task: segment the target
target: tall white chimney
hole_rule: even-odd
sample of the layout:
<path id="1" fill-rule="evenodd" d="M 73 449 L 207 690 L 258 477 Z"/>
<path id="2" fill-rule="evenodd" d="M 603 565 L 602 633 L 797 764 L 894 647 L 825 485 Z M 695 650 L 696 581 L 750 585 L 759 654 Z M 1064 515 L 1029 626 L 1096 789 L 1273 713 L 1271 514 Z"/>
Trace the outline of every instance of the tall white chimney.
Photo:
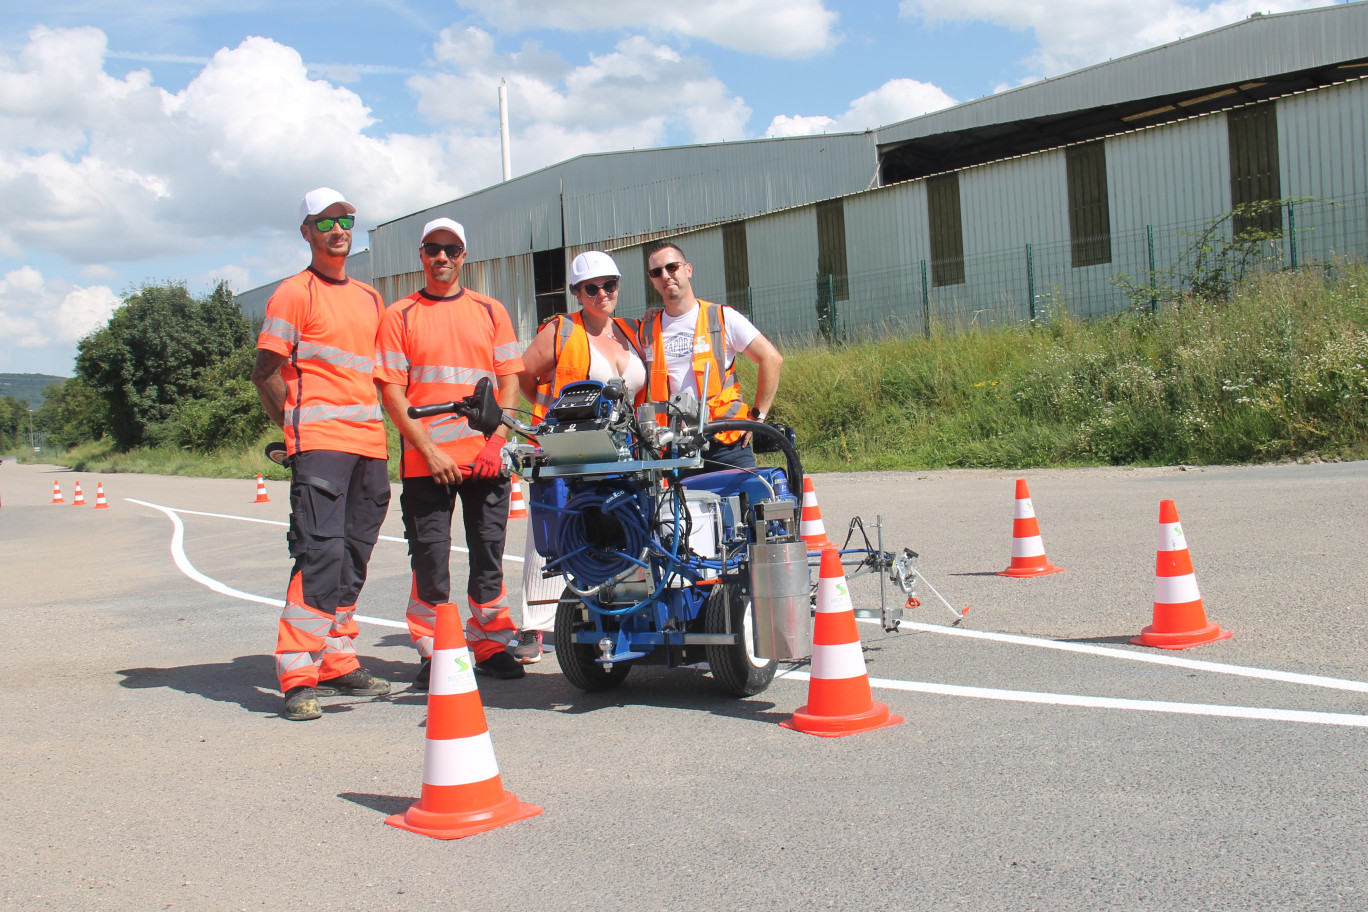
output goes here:
<path id="1" fill-rule="evenodd" d="M 503 180 L 508 181 L 511 177 L 511 164 L 506 82 L 502 78 L 498 91 L 500 122 L 500 131 L 502 155 L 502 164 Z"/>

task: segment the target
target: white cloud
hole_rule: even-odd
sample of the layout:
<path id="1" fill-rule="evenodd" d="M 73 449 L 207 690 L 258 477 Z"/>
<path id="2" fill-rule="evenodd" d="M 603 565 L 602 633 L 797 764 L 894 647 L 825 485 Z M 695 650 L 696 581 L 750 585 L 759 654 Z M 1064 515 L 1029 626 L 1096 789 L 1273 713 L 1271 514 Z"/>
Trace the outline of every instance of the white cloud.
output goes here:
<path id="1" fill-rule="evenodd" d="M 497 133 L 497 94 L 500 78 L 506 78 L 509 101 L 513 167 L 521 173 L 584 153 L 653 146 L 671 141 L 671 130 L 678 130 L 687 142 L 711 142 L 746 138 L 745 125 L 752 111 L 714 76 L 706 62 L 640 36 L 624 37 L 607 53 L 591 54 L 587 64 L 572 67 L 532 43 L 507 56 L 496 53 L 491 35 L 477 28 L 446 29 L 434 49 L 437 61 L 453 70 L 413 77 L 408 84 L 417 95 L 419 110 L 434 123 L 467 131 L 459 140 L 464 157 L 482 164 L 467 164 L 462 178 L 475 187 L 495 181 L 499 174 L 499 145 Z"/>
<path id="2" fill-rule="evenodd" d="M 957 101 L 935 85 L 906 78 L 889 80 L 877 89 L 854 100 L 845 113 L 836 118 L 825 116 L 795 116 L 779 115 L 773 118 L 764 135 L 773 137 L 817 134 L 825 132 L 857 132 L 893 123 L 954 105 Z"/>
<path id="3" fill-rule="evenodd" d="M 105 324 L 122 300 L 105 285 L 75 287 L 61 278 L 45 279 L 41 273 L 28 265 L 0 277 L 0 334 L 22 349 L 68 348 L 91 331 Z"/>
<path id="4" fill-rule="evenodd" d="M 839 14 L 826 8 L 822 0 L 699 0 L 686 4 L 662 4 L 654 0 L 617 0 L 611 4 L 596 0 L 459 0 L 461 6 L 477 11 L 492 26 L 502 32 L 513 33 L 529 28 L 548 28 L 576 32 L 603 30 L 645 31 L 659 38 L 682 38 L 709 42 L 725 48 L 769 57 L 805 59 L 834 46 L 840 40 L 835 30 Z"/>
<path id="5" fill-rule="evenodd" d="M 1325 0 L 1221 0 L 1204 4 L 1177 0 L 1057 0 L 1051 3 L 1023 3 L 1018 0 L 900 0 L 899 15 L 932 23 L 981 21 L 1035 33 L 1039 48 L 1027 62 L 1034 76 L 1052 76 L 1190 36 L 1244 19 L 1253 12 L 1272 13 L 1329 5 Z"/>

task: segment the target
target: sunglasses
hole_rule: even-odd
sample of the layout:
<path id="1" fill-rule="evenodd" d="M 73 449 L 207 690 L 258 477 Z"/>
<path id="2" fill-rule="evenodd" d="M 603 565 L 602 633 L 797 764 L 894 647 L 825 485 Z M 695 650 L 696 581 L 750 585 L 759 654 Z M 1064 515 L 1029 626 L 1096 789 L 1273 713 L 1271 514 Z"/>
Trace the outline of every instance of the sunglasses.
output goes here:
<path id="1" fill-rule="evenodd" d="M 459 257 L 465 250 L 464 246 L 460 244 L 451 244 L 443 245 L 435 243 L 423 243 L 420 246 L 424 254 L 431 258 L 436 256 L 443 251 L 449 259 L 453 260 Z"/>
<path id="2" fill-rule="evenodd" d="M 604 282 L 601 286 L 593 283 L 587 282 L 581 283 L 579 287 L 583 293 L 592 298 L 597 296 L 601 290 L 608 294 L 613 294 L 618 290 L 619 284 L 619 279 L 613 278 Z"/>
<path id="3" fill-rule="evenodd" d="M 650 278 L 657 279 L 661 277 L 663 273 L 667 271 L 672 276 L 676 274 L 681 267 L 686 264 L 679 262 L 672 262 L 660 267 L 655 267 L 648 270 Z"/>
<path id="4" fill-rule="evenodd" d="M 321 232 L 328 232 L 332 230 L 335 224 L 345 230 L 350 230 L 354 227 L 355 220 L 354 216 L 349 215 L 333 218 L 318 218 L 312 223 L 317 230 Z"/>

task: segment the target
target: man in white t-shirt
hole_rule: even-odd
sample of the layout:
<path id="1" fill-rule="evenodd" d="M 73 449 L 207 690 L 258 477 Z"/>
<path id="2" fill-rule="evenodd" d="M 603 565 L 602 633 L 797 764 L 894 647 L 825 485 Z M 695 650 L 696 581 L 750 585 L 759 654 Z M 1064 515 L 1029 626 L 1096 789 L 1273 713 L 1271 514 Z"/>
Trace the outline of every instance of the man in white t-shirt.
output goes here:
<path id="1" fill-rule="evenodd" d="M 647 360 L 649 401 L 662 404 L 673 394 L 687 390 L 708 402 L 709 420 L 746 419 L 764 421 L 776 395 L 783 359 L 779 352 L 749 320 L 730 307 L 696 299 L 691 288 L 692 267 L 681 249 L 673 243 L 663 242 L 653 248 L 647 261 L 650 280 L 664 303 L 664 310 L 650 309 L 641 324 L 642 351 Z M 749 433 L 727 431 L 713 435 L 704 451 L 705 471 L 728 467 L 755 468 Z M 743 354 L 758 366 L 757 386 L 753 409 L 743 400 L 734 369 L 735 355 Z M 706 377 L 707 389 L 701 392 Z"/>

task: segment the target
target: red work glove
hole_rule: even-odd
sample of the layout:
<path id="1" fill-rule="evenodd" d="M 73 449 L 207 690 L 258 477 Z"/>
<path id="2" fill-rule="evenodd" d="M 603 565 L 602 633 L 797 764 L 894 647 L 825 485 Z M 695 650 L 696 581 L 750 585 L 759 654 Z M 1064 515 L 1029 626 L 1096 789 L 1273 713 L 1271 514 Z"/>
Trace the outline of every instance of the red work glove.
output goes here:
<path id="1" fill-rule="evenodd" d="M 489 438 L 481 451 L 472 462 L 469 474 L 473 478 L 487 480 L 498 477 L 502 469 L 503 463 L 501 453 L 505 440 L 497 435 Z"/>

